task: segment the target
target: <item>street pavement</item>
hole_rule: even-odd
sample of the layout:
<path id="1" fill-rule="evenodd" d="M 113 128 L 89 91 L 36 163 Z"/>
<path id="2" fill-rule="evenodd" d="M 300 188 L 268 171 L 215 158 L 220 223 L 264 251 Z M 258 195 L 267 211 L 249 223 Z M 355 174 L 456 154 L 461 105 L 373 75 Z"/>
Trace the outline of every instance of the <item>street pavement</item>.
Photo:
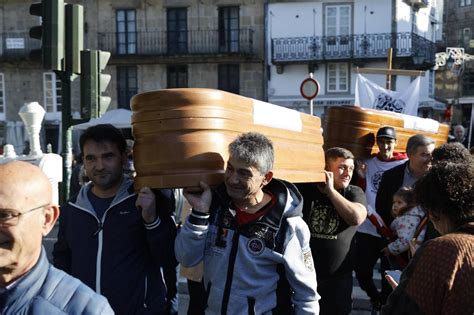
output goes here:
<path id="1" fill-rule="evenodd" d="M 353 299 L 354 299 L 352 315 L 371 315 L 371 308 L 369 300 L 365 292 L 361 290 L 354 275 L 353 280 L 354 280 L 353 293 Z M 188 291 L 187 293 L 186 279 L 180 276 L 179 283 L 179 315 L 186 315 L 189 298 Z M 57 239 L 58 226 L 56 225 L 49 235 L 43 240 L 43 244 L 47 252 L 51 261 L 51 255 L 53 246 Z M 374 275 L 376 284 L 379 289 L 381 279 L 379 271 L 374 270 Z M 376 269 L 378 265 L 377 263 Z"/>

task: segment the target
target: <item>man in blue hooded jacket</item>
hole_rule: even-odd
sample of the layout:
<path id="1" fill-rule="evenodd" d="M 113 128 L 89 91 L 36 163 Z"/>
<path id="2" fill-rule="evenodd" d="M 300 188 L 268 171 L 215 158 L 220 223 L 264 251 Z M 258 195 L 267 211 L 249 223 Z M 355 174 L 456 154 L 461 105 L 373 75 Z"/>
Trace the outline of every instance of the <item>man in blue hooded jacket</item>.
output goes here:
<path id="1" fill-rule="evenodd" d="M 49 263 L 42 245 L 42 237 L 47 235 L 53 227 L 59 215 L 59 207 L 52 203 L 52 190 L 48 179 L 39 168 L 28 163 L 18 161 L 0 165 L 0 314 L 114 314 L 105 298 L 97 294 L 78 280 L 55 268 Z"/>

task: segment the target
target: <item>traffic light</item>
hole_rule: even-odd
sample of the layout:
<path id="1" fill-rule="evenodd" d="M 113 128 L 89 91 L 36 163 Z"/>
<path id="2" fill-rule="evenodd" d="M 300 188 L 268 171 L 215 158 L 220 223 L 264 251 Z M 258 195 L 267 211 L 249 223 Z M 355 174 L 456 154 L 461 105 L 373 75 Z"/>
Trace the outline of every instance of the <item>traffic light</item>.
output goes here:
<path id="1" fill-rule="evenodd" d="M 66 7 L 66 45 L 65 43 L 66 49 L 65 68 L 66 72 L 79 74 L 81 69 L 80 64 L 80 51 L 82 51 L 84 46 L 83 29 L 84 22 L 83 13 L 83 6 L 75 4 L 67 4 Z"/>
<path id="2" fill-rule="evenodd" d="M 42 25 L 33 27 L 30 30 L 30 37 L 37 39 L 41 39 L 42 43 L 41 54 L 41 59 L 43 68 L 61 71 L 64 57 L 64 0 L 42 0 L 42 3 L 35 3 L 30 6 L 30 15 L 40 16 L 42 19 Z M 36 54 L 33 50 L 32 57 Z"/>
<path id="3" fill-rule="evenodd" d="M 111 97 L 106 97 L 101 95 L 106 89 L 111 79 L 110 75 L 100 73 L 105 69 L 105 68 L 110 57 L 110 52 L 94 50 L 85 50 L 81 52 L 81 117 L 84 119 L 96 118 L 102 115 L 107 109 L 111 101 Z"/>

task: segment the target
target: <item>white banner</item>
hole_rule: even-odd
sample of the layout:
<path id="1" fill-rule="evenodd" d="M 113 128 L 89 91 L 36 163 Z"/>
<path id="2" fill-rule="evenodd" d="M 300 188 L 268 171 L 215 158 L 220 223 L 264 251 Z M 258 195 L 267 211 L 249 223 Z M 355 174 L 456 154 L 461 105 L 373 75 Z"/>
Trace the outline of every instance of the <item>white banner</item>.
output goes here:
<path id="1" fill-rule="evenodd" d="M 357 74 L 357 77 L 355 89 L 355 105 L 358 106 L 380 110 L 386 110 L 409 115 L 417 116 L 419 102 L 420 86 L 421 77 L 417 77 L 403 92 L 395 92 L 381 87 L 360 74 Z"/>

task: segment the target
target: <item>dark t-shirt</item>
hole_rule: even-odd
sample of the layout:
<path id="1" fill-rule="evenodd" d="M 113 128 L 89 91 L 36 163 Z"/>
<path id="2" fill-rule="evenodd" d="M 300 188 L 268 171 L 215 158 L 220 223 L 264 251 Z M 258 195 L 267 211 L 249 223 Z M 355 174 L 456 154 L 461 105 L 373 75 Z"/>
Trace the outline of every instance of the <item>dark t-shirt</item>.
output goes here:
<path id="1" fill-rule="evenodd" d="M 297 186 L 303 196 L 303 218 L 308 225 L 311 233 L 311 239 L 310 244 L 317 274 L 318 281 L 353 271 L 352 248 L 351 243 L 358 226 L 351 226 L 347 224 L 337 212 L 330 200 L 325 194 L 321 193 L 315 183 L 309 184 L 298 184 Z M 366 206 L 366 198 L 364 192 L 360 187 L 350 185 L 344 190 L 338 190 L 348 201 L 360 203 Z"/>
<path id="2" fill-rule="evenodd" d="M 98 218 L 101 219 L 106 210 L 108 209 L 112 202 L 114 198 L 115 197 L 105 198 L 101 198 L 92 193 L 92 189 L 88 189 L 87 193 L 89 200 L 93 207 L 95 212 L 96 212 Z"/>

